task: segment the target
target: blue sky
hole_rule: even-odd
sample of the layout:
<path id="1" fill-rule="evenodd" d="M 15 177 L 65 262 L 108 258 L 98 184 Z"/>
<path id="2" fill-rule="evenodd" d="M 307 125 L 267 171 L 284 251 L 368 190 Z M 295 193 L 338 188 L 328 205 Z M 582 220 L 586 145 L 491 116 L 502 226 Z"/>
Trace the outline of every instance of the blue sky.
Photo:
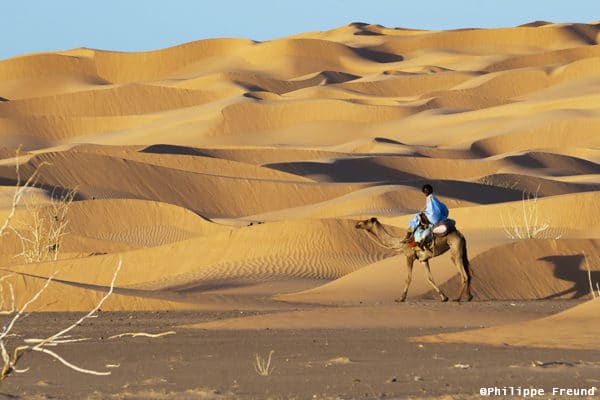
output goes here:
<path id="1" fill-rule="evenodd" d="M 0 20 L 3 32 L 0 41 L 0 60 L 31 52 L 62 50 L 79 47 L 124 51 L 138 51 L 158 49 L 195 40 L 219 37 L 240 37 L 262 41 L 308 31 L 328 30 L 352 22 L 366 22 L 392 27 L 427 29 L 438 29 L 509 27 L 537 20 L 556 22 L 591 22 L 600 20 L 600 1 L 595 0 L 399 0 L 197 0 L 2 0 Z"/>

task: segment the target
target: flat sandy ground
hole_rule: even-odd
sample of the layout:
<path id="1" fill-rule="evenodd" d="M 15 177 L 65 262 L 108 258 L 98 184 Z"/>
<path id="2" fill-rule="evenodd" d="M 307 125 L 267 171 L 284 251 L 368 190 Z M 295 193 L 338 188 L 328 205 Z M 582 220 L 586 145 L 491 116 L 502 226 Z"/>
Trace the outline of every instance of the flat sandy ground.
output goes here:
<path id="1" fill-rule="evenodd" d="M 457 330 L 456 326 L 332 329 L 209 330 L 179 328 L 191 321 L 210 321 L 240 316 L 240 311 L 224 312 L 102 312 L 98 318 L 86 323 L 77 330 L 79 336 L 99 338 L 87 343 L 66 345 L 58 352 L 67 359 L 85 368 L 104 370 L 106 364 L 118 364 L 109 377 L 83 375 L 65 368 L 45 355 L 27 354 L 22 360 L 23 365 L 32 367 L 26 374 L 12 376 L 2 383 L 2 393 L 7 398 L 112 399 L 201 399 L 208 398 L 272 399 L 438 398 L 479 398 L 480 387 L 531 387 L 551 391 L 553 387 L 570 388 L 599 386 L 600 350 L 580 350 L 463 344 L 420 343 L 406 340 L 411 337 Z M 425 300 L 396 305 L 401 308 L 443 315 L 448 309 L 459 308 L 465 313 L 482 311 L 502 315 L 510 313 L 514 321 L 553 314 L 581 303 L 577 301 L 472 302 L 468 304 L 442 303 Z M 80 316 L 74 313 L 41 313 L 32 315 L 22 322 L 19 332 L 25 335 L 49 334 Z M 118 332 L 176 330 L 176 334 L 156 339 L 142 338 L 103 339 Z M 271 376 L 259 376 L 254 368 L 255 353 L 265 357 L 273 349 Z M 470 328 L 481 326 L 474 319 Z M 370 307 L 373 314 L 380 311 L 378 307 Z"/>

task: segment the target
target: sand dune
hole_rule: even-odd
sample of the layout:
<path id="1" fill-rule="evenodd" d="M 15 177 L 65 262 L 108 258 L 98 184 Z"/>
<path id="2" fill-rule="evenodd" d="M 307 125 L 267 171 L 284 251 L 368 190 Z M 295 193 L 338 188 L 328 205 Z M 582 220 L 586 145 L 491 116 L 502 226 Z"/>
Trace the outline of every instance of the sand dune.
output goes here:
<path id="1" fill-rule="evenodd" d="M 351 102 L 332 99 L 330 100 L 315 100 L 310 102 L 302 101 L 290 102 L 286 101 L 276 104 L 259 104 L 252 102 L 244 102 L 231 105 L 222 110 L 225 121 L 224 134 L 239 134 L 241 133 L 283 128 L 308 122 L 308 116 L 311 122 L 320 121 L 342 120 L 358 124 L 402 118 L 425 109 L 418 106 L 405 108 L 385 106 L 362 105 Z M 239 118 L 239 115 L 248 115 L 247 119 Z M 336 110 L 335 114 L 330 113 L 332 109 Z"/>
<path id="2" fill-rule="evenodd" d="M 73 277 L 64 272 L 61 279 L 90 284 L 100 285 L 102 280 L 107 278 L 103 266 L 113 264 L 119 256 L 123 257 L 124 271 L 133 271 L 120 279 L 121 284 L 128 286 L 162 288 L 196 281 L 226 279 L 232 277 L 252 277 L 255 273 L 264 276 L 274 275 L 308 277 L 319 279 L 333 279 L 344 275 L 360 266 L 384 257 L 387 251 L 377 249 L 369 240 L 354 229 L 352 221 L 334 220 L 305 220 L 294 222 L 261 224 L 237 229 L 229 229 L 213 234 L 121 254 L 113 254 L 86 260 L 62 260 L 61 270 L 68 271 Z M 41 273 L 56 267 L 53 262 L 44 264 L 14 266 L 15 270 Z M 98 264 L 94 275 L 86 275 L 85 271 L 90 263 Z M 168 260 L 174 260 L 167 274 L 163 266 Z M 264 243 L 257 247 L 252 243 Z M 308 260 L 303 265 L 302 259 Z"/>
<path id="3" fill-rule="evenodd" d="M 597 300 L 592 300 L 568 310 L 549 317 L 519 323 L 468 331 L 412 338 L 413 341 L 422 342 L 456 342 L 489 344 L 499 346 L 505 345 L 550 348 L 583 349 L 600 349 L 600 343 L 595 332 L 598 327 L 596 316 L 598 311 L 599 305 Z M 545 332 L 541 336 L 539 332 Z"/>
<path id="4" fill-rule="evenodd" d="M 38 97 L 27 99 L 9 101 L 2 105 L 0 116 L 4 117 L 19 115 L 35 116 L 40 115 L 83 116 L 122 116 L 155 113 L 172 109 L 189 107 L 211 101 L 211 96 L 199 91 L 194 91 L 162 87 L 150 85 L 131 84 L 86 91 L 80 91 L 48 97 Z M 153 99 L 160 99 L 160 101 L 146 102 L 145 99 Z"/>
<path id="5" fill-rule="evenodd" d="M 134 249 L 161 245 L 184 240 L 203 235 L 228 230 L 225 226 L 210 223 L 188 210 L 162 203 L 129 199 L 100 199 L 98 200 L 76 201 L 70 207 L 67 235 L 60 245 L 60 259 L 121 252 Z M 44 191 L 39 190 L 33 192 L 22 201 L 30 207 L 16 212 L 11 226 L 21 232 L 35 225 L 32 211 L 35 204 L 47 205 L 51 199 Z M 10 230 L 0 240 L 3 258 L 2 265 L 14 265 L 24 261 L 19 257 L 12 257 L 23 250 L 21 240 Z M 12 191 L 5 193 L 10 196 L 3 203 L 9 205 L 12 201 Z M 98 215 L 106 216 L 99 220 Z"/>
<path id="6" fill-rule="evenodd" d="M 377 246 L 353 226 L 358 219 L 376 216 L 401 236 L 411 215 L 424 205 L 420 187 L 430 181 L 467 238 L 476 300 L 587 298 L 587 259 L 594 281 L 598 272 L 598 203 L 600 151 L 598 96 L 600 24 L 538 22 L 512 28 L 427 31 L 354 23 L 324 32 L 310 32 L 264 42 L 241 39 L 208 39 L 145 52 L 129 53 L 84 48 L 26 55 L 0 61 L 0 151 L 1 217 L 9 216 L 15 177 L 15 148 L 23 145 L 20 171 L 24 180 L 45 162 L 35 189 L 26 195 L 31 203 L 49 204 L 52 190 L 76 189 L 78 193 L 70 209 L 69 226 L 58 261 L 26 265 L 15 256 L 22 244 L 10 229 L 1 239 L 2 264 L 22 303 L 55 271 L 59 271 L 48 291 L 49 310 L 84 310 L 104 292 L 120 257 L 124 263 L 109 310 L 255 307 L 275 310 L 301 303 L 355 306 L 389 304 L 399 295 L 405 273 L 403 257 Z M 345 324 L 332 310 L 299 316 L 292 313 L 231 322 L 234 327 L 284 326 L 297 319 L 297 326 L 317 327 L 321 315 L 332 327 Z M 523 224 L 523 211 L 537 214 L 537 225 L 549 225 L 539 239 L 508 239 L 504 229 Z M 448 256 L 431 261 L 434 277 L 449 294 L 457 287 L 456 269 Z M 431 290 L 417 265 L 408 301 L 432 298 Z M 415 327 L 426 322 L 402 309 L 389 310 L 389 315 L 409 319 Z M 30 209 L 18 208 L 14 223 L 32 218 Z M 386 326 L 386 319 L 372 317 L 366 325 Z M 459 310 L 447 318 L 461 319 Z"/>
<path id="7" fill-rule="evenodd" d="M 201 149 L 191 147 L 164 145 L 153 145 L 138 151 L 138 148 L 127 150 L 121 149 L 115 152 L 113 147 L 91 145 L 93 146 L 78 146 L 72 151 L 87 153 L 103 154 L 115 157 L 119 157 L 144 163 L 166 167 L 183 171 L 188 171 L 217 176 L 226 176 L 242 178 L 250 178 L 270 180 L 310 182 L 312 180 L 296 175 L 277 171 L 270 168 L 265 168 L 247 163 L 210 156 L 210 152 L 206 152 Z"/>
<path id="8" fill-rule="evenodd" d="M 599 56 L 600 50 L 597 46 L 585 46 L 583 47 L 577 47 L 559 50 L 555 50 L 542 53 L 538 53 L 512 56 L 496 62 L 486 67 L 486 71 L 492 72 L 493 71 L 513 69 L 527 67 L 547 65 L 552 65 L 570 63 L 575 61 Z"/>
<path id="9" fill-rule="evenodd" d="M 5 147 L 0 147 L 0 159 L 10 159 L 15 157 L 18 150 Z M 21 155 L 27 155 L 22 153 L 24 152 L 21 152 Z"/>
<path id="10" fill-rule="evenodd" d="M 494 299 L 541 299 L 584 298 L 590 295 L 587 267 L 591 270 L 592 283 L 599 280 L 597 258 L 600 243 L 594 239 L 545 239 L 547 240 L 520 241 L 491 249 L 473 258 L 472 263 L 474 276 L 473 285 L 474 295 L 483 300 Z M 447 284 L 458 288 L 458 280 Z"/>
<path id="11" fill-rule="evenodd" d="M 167 204 L 140 200 L 116 199 L 99 199 L 101 200 L 83 201 L 75 202 L 70 209 L 70 228 L 73 232 L 90 237 L 107 240 L 123 241 L 142 244 L 152 236 L 156 237 L 153 245 L 169 243 L 225 230 L 227 228 L 209 222 L 188 210 Z M 105 215 L 109 217 L 101 221 L 96 221 L 98 215 Z M 150 223 L 144 227 L 141 222 Z"/>
<path id="12" fill-rule="evenodd" d="M 197 67 L 199 63 L 212 65 L 206 61 L 215 61 L 253 43 L 249 40 L 237 39 L 211 39 L 184 44 L 161 50 L 137 53 L 121 53 L 106 51 L 93 51 L 93 57 L 100 76 L 114 83 L 124 83 L 154 80 L 171 75 L 187 67 L 193 66 Z"/>
<path id="13" fill-rule="evenodd" d="M 439 90 L 445 88 L 449 89 L 478 75 L 474 73 L 455 71 L 442 72 L 434 74 L 404 73 L 395 73 L 388 71 L 384 71 L 384 75 L 372 77 L 372 76 L 361 79 L 339 84 L 335 86 L 367 95 L 383 97 L 416 97 L 434 90 Z"/>
<path id="14" fill-rule="evenodd" d="M 315 183 L 298 180 L 294 181 L 282 181 L 270 179 L 234 177 L 227 173 L 218 175 L 177 169 L 149 164 L 142 162 L 87 153 L 71 152 L 39 154 L 21 168 L 30 174 L 41 162 L 50 162 L 53 168 L 45 168 L 39 182 L 49 186 L 68 187 L 77 187 L 79 195 L 89 199 L 117 197 L 134 198 L 160 201 L 183 206 L 208 218 L 219 217 L 240 217 L 257 213 L 270 209 L 278 209 L 316 202 L 338 196 L 356 189 L 361 185 L 334 185 Z M 14 167 L 4 165 L 5 176 L 14 176 Z M 76 171 L 76 165 L 86 165 L 83 175 Z M 231 195 L 231 185 L 235 185 L 237 189 L 236 196 Z M 281 196 L 282 192 L 290 190 L 291 195 Z M 245 199 L 242 203 L 237 196 L 241 196 Z"/>
<path id="15" fill-rule="evenodd" d="M 93 308 L 108 291 L 110 286 L 110 278 L 102 285 L 93 286 L 78 284 L 62 283 L 58 272 L 39 300 L 31 305 L 30 311 L 87 311 Z M 169 299 L 159 298 L 143 292 L 125 291 L 116 289 L 103 306 L 102 310 L 109 311 L 129 310 L 134 311 L 165 309 L 173 310 L 182 309 L 192 309 L 197 307 L 194 303 L 186 302 L 184 298 L 179 301 L 173 300 L 173 296 Z M 18 308 L 31 298 L 32 294 L 36 293 L 42 289 L 47 279 L 25 274 L 11 274 L 2 281 L 4 301 L 2 305 L 4 310 L 12 308 L 8 289 L 11 284 L 15 294 L 15 303 Z M 111 268 L 111 274 L 116 270 L 116 264 Z"/>

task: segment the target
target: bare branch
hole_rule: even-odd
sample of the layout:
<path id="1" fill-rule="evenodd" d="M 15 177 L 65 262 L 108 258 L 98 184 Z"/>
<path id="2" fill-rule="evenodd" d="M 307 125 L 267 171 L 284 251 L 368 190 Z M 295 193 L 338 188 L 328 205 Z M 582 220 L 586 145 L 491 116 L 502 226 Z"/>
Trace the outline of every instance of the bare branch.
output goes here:
<path id="1" fill-rule="evenodd" d="M 43 287 L 29 300 L 23 305 L 19 311 L 10 321 L 5 324 L 0 332 L 0 342 L 9 334 L 17 320 L 20 318 L 30 304 L 36 301 L 40 296 L 47 288 L 52 280 L 56 272 L 50 276 L 46 281 Z"/>
<path id="2" fill-rule="evenodd" d="M 103 376 L 109 375 L 112 373 L 109 371 L 105 371 L 103 372 L 85 369 L 77 366 L 67 361 L 56 353 L 49 350 L 45 348 L 38 348 L 37 346 L 30 349 L 33 351 L 37 351 L 42 352 L 48 354 L 62 363 L 66 366 L 76 371 L 83 373 L 94 375 L 98 375 Z"/>
<path id="3" fill-rule="evenodd" d="M 36 339 L 32 340 L 38 344 L 31 346 L 28 345 L 17 347 L 14 352 L 12 359 L 8 356 L 4 341 L 5 338 L 12 329 L 19 318 L 25 311 L 29 305 L 39 298 L 42 293 L 48 286 L 53 278 L 54 274 L 47 279 L 44 286 L 27 302 L 23 306 L 19 312 L 5 325 L 0 333 L 0 346 L 4 362 L 4 366 L 0 376 L 0 380 L 5 379 L 11 372 L 20 372 L 15 367 L 19 360 L 26 352 L 33 351 L 45 353 L 53 357 L 65 365 L 79 372 L 96 375 L 109 375 L 110 371 L 95 371 L 82 368 L 75 365 L 67 361 L 56 353 L 47 349 L 46 346 L 57 346 L 58 344 L 78 341 L 75 339 L 67 339 L 65 342 L 65 334 L 81 324 L 86 319 L 96 317 L 95 313 L 99 310 L 101 306 L 112 293 L 114 289 L 115 282 L 122 265 L 122 259 L 119 259 L 119 263 L 113 276 L 109 290 L 106 295 L 102 298 L 94 309 L 70 326 L 51 336 L 45 339 Z M 25 343 L 33 341 L 25 339 Z"/>
<path id="4" fill-rule="evenodd" d="M 70 326 L 55 334 L 49 337 L 35 346 L 34 350 L 43 346 L 47 343 L 52 342 L 63 336 L 68 332 L 80 325 L 87 319 L 96 317 L 95 313 L 99 310 L 102 305 L 108 298 L 113 292 L 115 283 L 117 276 L 120 271 L 122 264 L 122 258 L 119 258 L 119 262 L 112 279 L 109 290 L 92 310 L 82 317 L 76 322 Z"/>
<path id="5" fill-rule="evenodd" d="M 108 337 L 109 340 L 124 337 L 146 337 L 155 338 L 176 334 L 176 332 L 174 331 L 168 331 L 163 333 L 153 334 L 141 332 L 137 333 L 124 333 Z"/>
<path id="6" fill-rule="evenodd" d="M 74 323 L 66 328 L 44 339 L 28 338 L 24 340 L 25 345 L 20 346 L 15 349 L 11 358 L 6 348 L 5 338 L 9 335 L 15 324 L 31 303 L 38 299 L 51 282 L 54 274 L 47 279 L 44 285 L 30 300 L 25 303 L 19 311 L 2 329 L 0 333 L 0 348 L 4 365 L 0 374 L 0 381 L 4 379 L 13 372 L 17 373 L 27 371 L 17 369 L 16 366 L 22 356 L 28 352 L 34 351 L 43 353 L 52 357 L 66 366 L 78 372 L 101 376 L 111 375 L 111 371 L 99 371 L 82 368 L 67 360 L 56 352 L 47 348 L 71 343 L 89 341 L 91 338 L 73 338 L 66 334 L 76 327 L 81 325 L 85 320 L 97 317 L 97 312 L 104 303 L 113 292 L 116 280 L 122 266 L 122 259 L 119 257 L 119 262 L 112 278 L 109 289 L 94 308 Z M 174 330 L 166 332 L 155 334 L 141 332 L 135 333 L 126 333 L 112 336 L 108 339 L 118 338 L 127 336 L 136 337 L 146 337 L 155 338 L 175 334 Z M 270 353 L 269 360 L 266 365 L 266 370 L 270 372 Z M 111 363 L 110 368 L 115 367 Z"/>
<path id="7" fill-rule="evenodd" d="M 46 344 L 46 346 L 56 346 L 60 344 L 79 342 L 88 341 L 93 339 L 89 338 L 79 338 L 77 339 L 58 339 L 53 341 Z M 44 342 L 47 339 L 43 339 L 32 338 L 28 339 L 24 339 L 24 342 L 28 344 L 36 344 Z"/>

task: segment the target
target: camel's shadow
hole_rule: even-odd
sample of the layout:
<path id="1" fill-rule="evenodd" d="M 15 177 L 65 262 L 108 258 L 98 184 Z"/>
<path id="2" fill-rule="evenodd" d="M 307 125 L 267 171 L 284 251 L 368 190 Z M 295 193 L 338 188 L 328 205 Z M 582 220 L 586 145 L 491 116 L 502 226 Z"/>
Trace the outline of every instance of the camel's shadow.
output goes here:
<path id="1" fill-rule="evenodd" d="M 573 298 L 579 298 L 590 294 L 590 276 L 595 291 L 596 289 L 596 284 L 600 285 L 600 271 L 591 271 L 589 275 L 585 262 L 585 256 L 582 254 L 568 255 L 547 256 L 538 259 L 551 263 L 554 276 L 564 281 L 569 281 L 573 283 L 572 287 L 545 297 L 542 299 L 553 299 L 568 295 Z"/>

